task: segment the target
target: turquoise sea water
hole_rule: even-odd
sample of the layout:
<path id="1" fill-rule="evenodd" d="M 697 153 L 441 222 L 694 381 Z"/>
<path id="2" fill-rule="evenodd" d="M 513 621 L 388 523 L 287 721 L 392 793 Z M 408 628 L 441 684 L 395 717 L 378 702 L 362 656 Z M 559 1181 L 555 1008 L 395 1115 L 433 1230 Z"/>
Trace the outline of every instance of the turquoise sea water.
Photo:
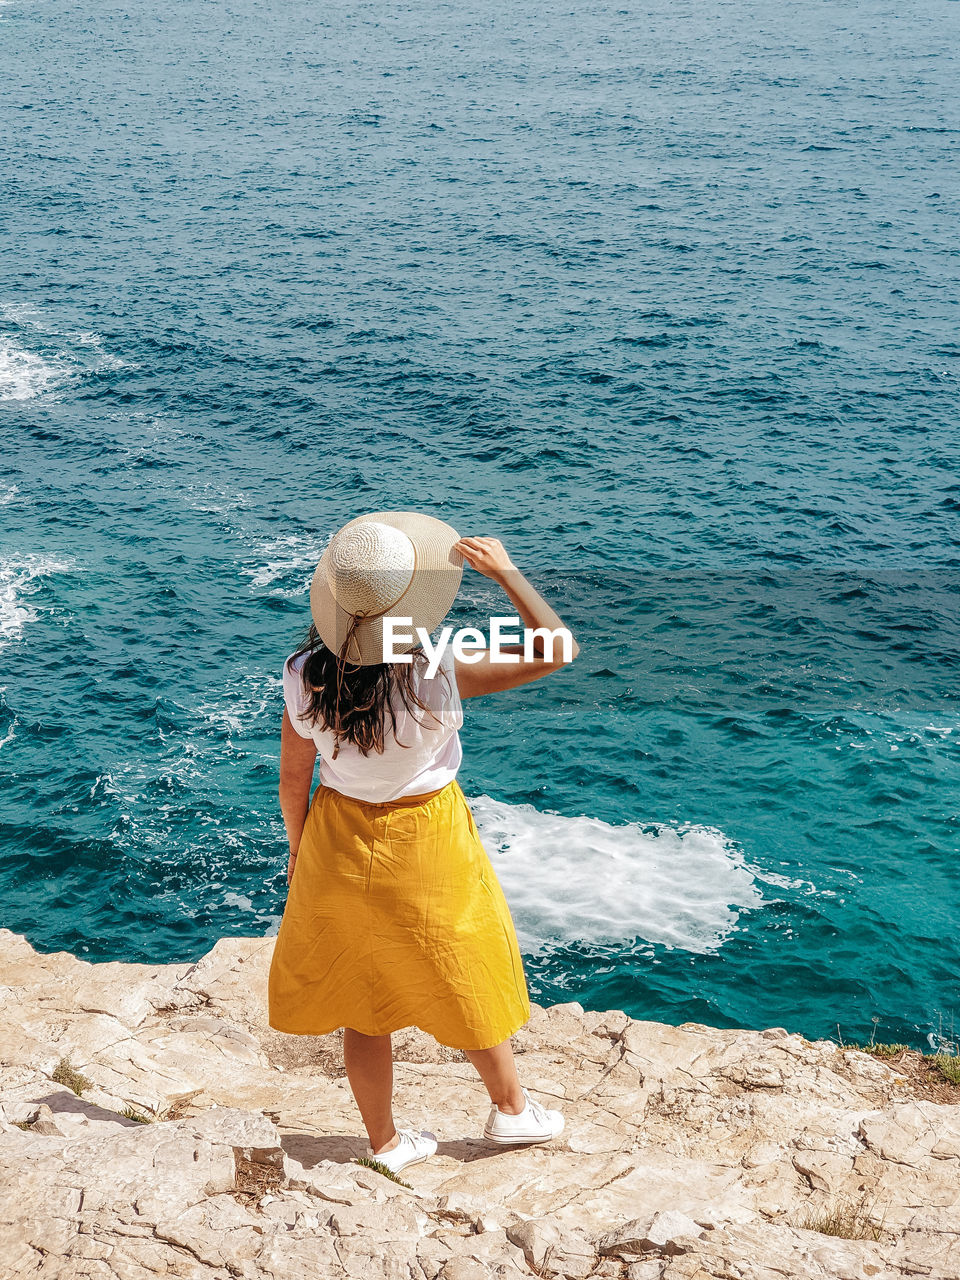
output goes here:
<path id="1" fill-rule="evenodd" d="M 276 799 L 281 664 L 308 622 L 306 584 L 326 537 L 349 516 L 386 506 L 430 509 L 465 532 L 497 534 L 575 627 L 584 652 L 572 669 L 524 691 L 468 705 L 462 779 L 515 912 L 533 994 L 670 1021 L 759 1026 L 935 1045 L 960 1011 L 960 482 L 957 437 L 960 4 L 718 3 L 452 5 L 184 3 L 163 6 L 11 0 L 0 7 L 0 776 L 0 919 L 42 949 L 68 948 L 92 959 L 191 960 L 224 934 L 266 933 L 283 910 L 285 853 Z M 467 578 L 456 616 L 475 621 L 498 603 L 478 577 Z"/>

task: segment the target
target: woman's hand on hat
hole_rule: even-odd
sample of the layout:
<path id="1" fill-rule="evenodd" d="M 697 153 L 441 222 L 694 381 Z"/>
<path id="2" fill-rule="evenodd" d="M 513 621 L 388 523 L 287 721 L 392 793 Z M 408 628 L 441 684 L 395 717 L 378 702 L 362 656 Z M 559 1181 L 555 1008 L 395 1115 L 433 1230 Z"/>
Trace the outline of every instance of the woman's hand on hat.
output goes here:
<path id="1" fill-rule="evenodd" d="M 512 562 L 502 543 L 494 537 L 468 537 L 459 539 L 452 549 L 459 552 L 471 567 L 488 578 L 497 579 L 510 572 L 515 572 L 516 567 Z"/>

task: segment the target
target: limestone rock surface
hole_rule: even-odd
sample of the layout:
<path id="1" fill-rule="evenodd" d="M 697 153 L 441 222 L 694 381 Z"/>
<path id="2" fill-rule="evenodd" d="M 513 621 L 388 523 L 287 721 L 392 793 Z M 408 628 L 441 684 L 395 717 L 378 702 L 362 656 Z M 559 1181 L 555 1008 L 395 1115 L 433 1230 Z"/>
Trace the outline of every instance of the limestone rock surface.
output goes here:
<path id="1" fill-rule="evenodd" d="M 514 1041 L 524 1082 L 534 1095 L 565 1113 L 566 1133 L 552 1145 L 502 1149 L 482 1141 L 487 1098 L 469 1063 L 413 1028 L 397 1035 L 396 1106 L 399 1123 L 432 1129 L 440 1140 L 436 1158 L 404 1171 L 408 1189 L 355 1162 L 367 1148 L 342 1069 L 339 1037 L 286 1037 L 266 1025 L 266 978 L 274 939 L 225 938 L 195 965 L 90 964 L 66 953 L 38 954 L 23 937 L 0 929 L 0 1255 L 4 1280 L 148 1280 L 154 1276 L 202 1280 L 463 1280 L 531 1276 L 633 1280 L 862 1280 L 902 1276 L 960 1280 L 960 1100 L 937 1102 L 911 1094 L 909 1081 L 880 1060 L 773 1028 L 761 1032 L 636 1021 L 619 1012 L 586 1012 L 576 1004 L 539 1008 Z M 844 1217 L 855 1225 L 854 1239 L 834 1233 Z"/>

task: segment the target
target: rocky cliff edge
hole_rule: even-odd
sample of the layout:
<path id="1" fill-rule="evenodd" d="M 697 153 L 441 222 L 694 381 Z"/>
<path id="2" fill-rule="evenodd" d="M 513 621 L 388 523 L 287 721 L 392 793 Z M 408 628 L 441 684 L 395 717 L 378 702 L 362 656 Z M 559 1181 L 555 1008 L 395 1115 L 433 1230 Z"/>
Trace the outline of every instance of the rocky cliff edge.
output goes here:
<path id="1" fill-rule="evenodd" d="M 481 1140 L 486 1097 L 468 1062 L 413 1029 L 395 1036 L 397 1122 L 435 1131 L 438 1156 L 404 1172 L 409 1189 L 354 1161 L 367 1149 L 342 1069 L 338 1037 L 289 1037 L 267 1028 L 265 986 L 273 939 L 225 938 L 195 965 L 89 964 L 67 953 L 40 954 L 22 937 L 0 929 L 0 1271 L 5 1280 L 142 1280 L 159 1276 L 203 1280 L 483 1280 L 487 1277 L 608 1277 L 626 1280 L 766 1280 L 911 1276 L 960 1280 L 960 1089 L 855 1050 L 771 1028 L 760 1032 L 636 1021 L 619 1012 L 586 1012 L 575 1003 L 538 1009 L 514 1041 L 524 1082 L 535 1096 L 566 1113 L 566 1133 L 551 1145 L 503 1150 Z"/>

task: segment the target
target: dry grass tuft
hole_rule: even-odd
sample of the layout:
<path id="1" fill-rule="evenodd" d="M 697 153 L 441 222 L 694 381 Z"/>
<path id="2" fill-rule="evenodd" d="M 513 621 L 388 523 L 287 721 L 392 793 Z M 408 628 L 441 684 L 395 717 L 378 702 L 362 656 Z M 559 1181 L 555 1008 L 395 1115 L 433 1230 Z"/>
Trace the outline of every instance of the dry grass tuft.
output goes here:
<path id="1" fill-rule="evenodd" d="M 235 1166 L 235 1189 L 233 1194 L 239 1198 L 252 1198 L 257 1201 L 265 1194 L 277 1192 L 284 1185 L 283 1153 L 272 1149 L 234 1148 Z"/>
<path id="2" fill-rule="evenodd" d="M 808 1206 L 802 1219 L 793 1224 L 800 1229 L 810 1230 L 844 1239 L 880 1241 L 883 1235 L 883 1217 L 878 1223 L 874 1216 L 875 1202 L 868 1203 L 868 1196 L 865 1192 L 858 1200 L 848 1196 L 837 1199 L 833 1204 L 816 1207 Z"/>
<path id="3" fill-rule="evenodd" d="M 203 1093 L 204 1089 L 197 1089 L 177 1096 L 170 1101 L 168 1105 L 158 1110 L 150 1117 L 151 1121 L 172 1121 L 184 1118 L 192 1111 L 197 1111 L 193 1101 Z"/>

